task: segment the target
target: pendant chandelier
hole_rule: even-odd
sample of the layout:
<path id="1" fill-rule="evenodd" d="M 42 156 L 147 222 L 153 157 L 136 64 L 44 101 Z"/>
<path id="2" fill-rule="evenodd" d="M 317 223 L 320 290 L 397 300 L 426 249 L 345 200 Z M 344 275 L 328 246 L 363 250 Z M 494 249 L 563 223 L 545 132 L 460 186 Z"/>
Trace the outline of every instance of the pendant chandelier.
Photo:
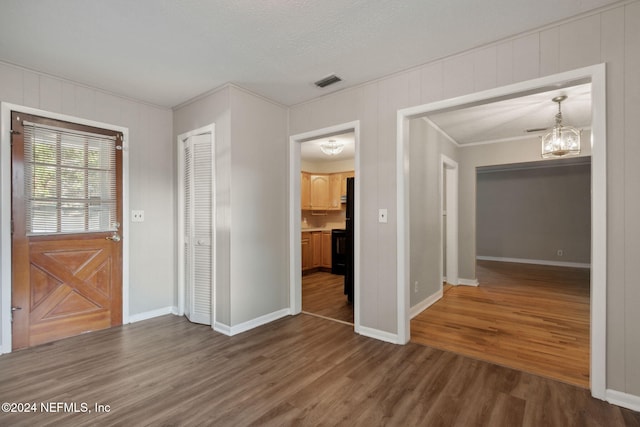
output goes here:
<path id="1" fill-rule="evenodd" d="M 336 155 L 342 152 L 344 148 L 344 143 L 333 140 L 329 140 L 329 141 L 322 143 L 320 146 L 321 151 L 325 154 L 331 156 Z"/>
<path id="2" fill-rule="evenodd" d="M 568 98 L 563 95 L 552 98 L 552 101 L 558 103 L 558 112 L 555 116 L 555 124 L 552 130 L 541 138 L 542 158 L 554 158 L 572 155 L 576 155 L 580 154 L 580 143 L 581 131 L 571 126 L 563 126 L 562 122 L 561 103 Z"/>

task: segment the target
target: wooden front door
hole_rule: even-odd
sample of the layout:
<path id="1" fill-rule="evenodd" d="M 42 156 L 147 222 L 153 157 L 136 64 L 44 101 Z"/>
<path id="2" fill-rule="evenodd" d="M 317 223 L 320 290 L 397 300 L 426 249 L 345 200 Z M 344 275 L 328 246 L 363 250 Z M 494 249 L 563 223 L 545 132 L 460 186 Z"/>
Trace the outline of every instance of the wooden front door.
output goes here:
<path id="1" fill-rule="evenodd" d="M 118 233 L 122 218 L 122 154 L 122 133 L 74 124 L 12 111 L 12 301 L 13 322 L 12 348 L 18 349 L 122 324 L 122 244 Z"/>

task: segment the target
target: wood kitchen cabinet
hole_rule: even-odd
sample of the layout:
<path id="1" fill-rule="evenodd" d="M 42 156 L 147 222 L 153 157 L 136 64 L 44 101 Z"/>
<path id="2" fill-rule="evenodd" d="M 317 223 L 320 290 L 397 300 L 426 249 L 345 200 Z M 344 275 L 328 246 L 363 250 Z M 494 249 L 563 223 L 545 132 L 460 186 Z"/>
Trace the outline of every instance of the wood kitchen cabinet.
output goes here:
<path id="1" fill-rule="evenodd" d="M 312 233 L 308 232 L 303 232 L 301 240 L 301 256 L 302 270 L 304 271 L 313 268 L 313 256 L 312 237 Z"/>
<path id="2" fill-rule="evenodd" d="M 322 240 L 322 232 L 312 232 L 313 255 L 312 260 L 312 265 L 314 268 L 322 266 L 323 255 Z"/>
<path id="3" fill-rule="evenodd" d="M 310 177 L 310 201 L 311 209 L 318 210 L 327 210 L 329 207 L 329 196 L 330 190 L 329 179 L 329 175 L 325 174 L 312 174 Z"/>
<path id="4" fill-rule="evenodd" d="M 347 190 L 347 178 L 351 178 L 355 177 L 355 175 L 354 171 L 347 171 L 349 172 L 344 172 L 340 174 L 341 176 L 341 190 L 340 192 L 341 196 L 346 196 Z"/>
<path id="5" fill-rule="evenodd" d="M 322 234 L 322 262 L 321 266 L 327 268 L 332 268 L 332 242 L 331 231 L 324 231 L 320 234 Z"/>
<path id="6" fill-rule="evenodd" d="M 342 174 L 337 173 L 329 175 L 329 203 L 328 210 L 341 210 L 341 194 Z"/>
<path id="7" fill-rule="evenodd" d="M 301 209 L 306 210 L 311 209 L 311 175 L 306 172 L 301 172 Z"/>
<path id="8" fill-rule="evenodd" d="M 301 210 L 335 210 L 337 211 L 342 209 L 341 197 L 346 195 L 346 178 L 355 176 L 353 172 L 349 172 L 326 174 L 303 172 L 301 174 Z"/>
<path id="9" fill-rule="evenodd" d="M 301 235 L 301 257 L 302 271 L 313 270 L 320 268 L 326 269 L 330 269 L 332 265 L 331 231 L 324 231 L 302 232 Z"/>

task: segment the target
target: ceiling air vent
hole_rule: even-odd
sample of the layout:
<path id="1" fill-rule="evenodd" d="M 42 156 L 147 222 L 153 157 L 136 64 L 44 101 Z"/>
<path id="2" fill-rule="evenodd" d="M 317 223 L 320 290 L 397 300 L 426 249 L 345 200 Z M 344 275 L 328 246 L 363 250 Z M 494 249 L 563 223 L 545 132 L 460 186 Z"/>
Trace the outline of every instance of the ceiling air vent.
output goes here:
<path id="1" fill-rule="evenodd" d="M 343 80 L 334 74 L 332 74 L 328 76 L 319 80 L 314 83 L 317 87 L 322 88 L 339 82 Z"/>

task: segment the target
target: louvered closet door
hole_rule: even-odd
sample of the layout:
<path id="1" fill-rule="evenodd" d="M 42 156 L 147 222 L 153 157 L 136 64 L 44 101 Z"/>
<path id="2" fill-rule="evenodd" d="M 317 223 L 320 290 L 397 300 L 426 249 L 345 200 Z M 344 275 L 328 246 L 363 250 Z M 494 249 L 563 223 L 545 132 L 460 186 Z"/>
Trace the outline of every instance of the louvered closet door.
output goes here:
<path id="1" fill-rule="evenodd" d="M 185 302 L 185 314 L 190 321 L 210 325 L 212 321 L 214 264 L 213 263 L 213 228 L 212 224 L 213 212 L 213 163 L 211 133 L 189 137 L 184 144 L 184 240 Z"/>

